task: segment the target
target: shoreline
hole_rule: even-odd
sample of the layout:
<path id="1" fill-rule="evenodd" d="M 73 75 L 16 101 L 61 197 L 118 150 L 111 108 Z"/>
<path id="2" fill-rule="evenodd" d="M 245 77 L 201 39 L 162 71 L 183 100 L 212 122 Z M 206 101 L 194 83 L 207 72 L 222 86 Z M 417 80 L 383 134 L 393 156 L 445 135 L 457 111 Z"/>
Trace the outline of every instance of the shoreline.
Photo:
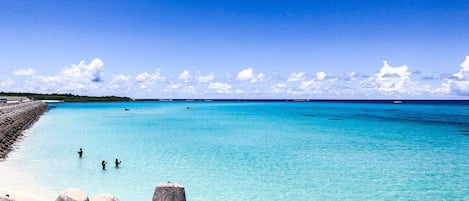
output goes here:
<path id="1" fill-rule="evenodd" d="M 22 102 L 8 103 L 0 104 L 0 163 L 4 162 L 11 151 L 15 149 L 14 146 L 21 137 L 24 131 L 30 128 L 40 117 L 47 109 L 47 105 L 41 101 L 24 101 Z M 16 189 L 8 188 L 8 185 L 0 185 L 0 200 L 4 200 L 8 201 L 12 200 L 19 201 L 44 201 L 47 199 L 41 199 L 37 197 L 39 194 L 27 191 L 27 192 Z M 13 175 L 6 175 L 2 178 L 3 184 L 8 184 L 22 182 L 30 182 L 26 181 L 16 181 L 18 176 L 17 174 Z"/>
<path id="2" fill-rule="evenodd" d="M 12 150 L 14 150 L 14 146 L 17 142 L 17 140 L 23 136 L 23 132 L 31 127 L 47 109 L 47 105 L 41 101 L 23 101 L 25 102 L 5 103 L 0 105 L 0 163 L 4 162 Z M 44 201 L 47 199 L 42 199 L 40 195 L 32 194 L 28 191 L 23 191 L 19 189 L 10 188 L 11 184 L 26 182 L 27 186 L 29 182 L 23 180 L 24 178 L 15 174 L 13 175 L 2 175 L 2 185 L 0 185 L 0 200 L 4 200 L 9 201 L 9 200 L 22 201 Z M 3 168 L 1 172 L 5 171 Z"/>
<path id="3" fill-rule="evenodd" d="M 4 104 L 0 104 L 0 160 L 6 158 L 8 154 L 12 149 L 18 138 L 23 135 L 23 131 L 31 127 L 47 109 L 47 105 L 41 101 L 26 101 L 28 102 L 8 103 Z"/>

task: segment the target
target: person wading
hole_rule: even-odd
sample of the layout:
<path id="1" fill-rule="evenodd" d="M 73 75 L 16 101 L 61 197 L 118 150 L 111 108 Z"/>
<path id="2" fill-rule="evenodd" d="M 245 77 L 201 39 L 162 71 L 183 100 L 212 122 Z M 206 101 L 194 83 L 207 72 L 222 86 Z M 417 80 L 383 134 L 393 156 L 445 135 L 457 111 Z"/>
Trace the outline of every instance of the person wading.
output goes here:
<path id="1" fill-rule="evenodd" d="M 104 159 L 102 162 L 102 168 L 104 171 L 107 163 Z"/>
<path id="2" fill-rule="evenodd" d="M 119 161 L 116 157 L 115 163 L 115 167 L 118 168 L 122 161 Z"/>
<path id="3" fill-rule="evenodd" d="M 78 152 L 79 158 L 82 158 L 83 152 L 82 148 L 80 148 Z"/>

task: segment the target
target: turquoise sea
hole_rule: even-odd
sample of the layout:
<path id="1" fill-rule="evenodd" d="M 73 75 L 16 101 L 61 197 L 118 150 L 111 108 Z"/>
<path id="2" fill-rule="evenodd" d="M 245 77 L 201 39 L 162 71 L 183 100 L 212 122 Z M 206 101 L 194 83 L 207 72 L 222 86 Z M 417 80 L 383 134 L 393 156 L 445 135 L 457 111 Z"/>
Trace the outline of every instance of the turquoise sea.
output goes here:
<path id="1" fill-rule="evenodd" d="M 53 200 L 62 190 L 73 187 L 81 189 L 90 196 L 104 192 L 115 195 L 123 201 L 140 201 L 151 200 L 156 184 L 167 181 L 179 182 L 185 186 L 187 200 L 192 201 L 203 201 L 336 200 L 469 200 L 469 102 L 404 102 L 399 104 L 372 102 L 225 102 L 183 101 L 163 102 L 153 101 L 102 103 L 50 103 L 50 108 L 32 128 L 28 130 L 8 159 L 0 162 L 0 170 L 21 172 L 21 178 L 28 178 L 28 185 L 23 185 L 19 181 L 13 188 L 28 191 L 27 186 L 41 186 L 41 193 Z M 101 160 L 108 161 L 107 171 L 101 169 Z M 77 152 L 82 146 L 85 156 L 79 160 Z M 122 161 L 121 167 L 115 168 L 113 163 L 116 158 Z"/>

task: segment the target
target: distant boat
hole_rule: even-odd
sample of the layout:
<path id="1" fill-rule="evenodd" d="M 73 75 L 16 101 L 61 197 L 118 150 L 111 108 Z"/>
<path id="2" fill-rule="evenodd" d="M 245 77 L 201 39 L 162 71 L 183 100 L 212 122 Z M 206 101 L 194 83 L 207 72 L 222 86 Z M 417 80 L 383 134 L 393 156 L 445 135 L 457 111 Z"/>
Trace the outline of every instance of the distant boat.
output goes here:
<path id="1" fill-rule="evenodd" d="M 392 102 L 395 104 L 401 104 L 403 102 L 401 101 L 396 101 L 398 100 Z"/>

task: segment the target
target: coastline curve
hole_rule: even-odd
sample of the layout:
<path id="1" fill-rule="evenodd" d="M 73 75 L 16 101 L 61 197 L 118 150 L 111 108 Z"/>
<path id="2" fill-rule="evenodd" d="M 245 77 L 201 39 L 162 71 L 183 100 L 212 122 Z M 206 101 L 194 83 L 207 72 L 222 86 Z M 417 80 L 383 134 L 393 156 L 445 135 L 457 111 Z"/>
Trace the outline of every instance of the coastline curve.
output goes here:
<path id="1" fill-rule="evenodd" d="M 13 150 L 13 146 L 16 141 L 19 137 L 23 135 L 23 131 L 27 129 L 32 126 L 47 109 L 47 105 L 41 101 L 29 101 L 25 102 L 12 103 L 4 104 L 0 104 L 0 160 L 5 159 L 10 151 Z"/>

